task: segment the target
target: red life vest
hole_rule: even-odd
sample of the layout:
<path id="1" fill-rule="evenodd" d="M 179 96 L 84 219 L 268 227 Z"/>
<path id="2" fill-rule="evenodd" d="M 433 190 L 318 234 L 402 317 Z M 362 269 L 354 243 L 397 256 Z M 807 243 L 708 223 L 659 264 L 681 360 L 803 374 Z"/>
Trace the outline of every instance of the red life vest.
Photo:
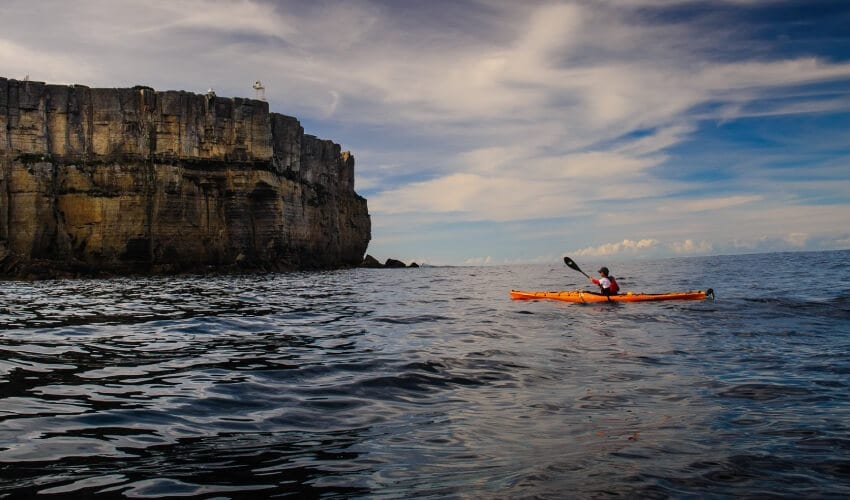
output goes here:
<path id="1" fill-rule="evenodd" d="M 608 276 L 608 278 L 610 282 L 610 286 L 609 290 L 612 295 L 618 293 L 620 288 L 615 279 L 613 276 Z"/>

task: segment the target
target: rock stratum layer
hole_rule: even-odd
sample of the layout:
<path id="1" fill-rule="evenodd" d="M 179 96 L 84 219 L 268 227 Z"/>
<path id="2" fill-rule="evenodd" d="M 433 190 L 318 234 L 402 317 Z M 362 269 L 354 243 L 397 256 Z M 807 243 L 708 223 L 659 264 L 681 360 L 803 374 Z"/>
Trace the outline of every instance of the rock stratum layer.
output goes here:
<path id="1" fill-rule="evenodd" d="M 354 192 L 354 158 L 333 142 L 306 135 L 296 118 L 270 112 L 265 101 L 194 94 L 181 91 L 155 91 L 151 88 L 103 89 L 49 84 L 0 78 L 0 275 L 21 276 L 46 268 L 73 273 L 169 272 L 235 268 L 275 270 L 336 268 L 360 265 L 372 234 L 366 200 Z"/>

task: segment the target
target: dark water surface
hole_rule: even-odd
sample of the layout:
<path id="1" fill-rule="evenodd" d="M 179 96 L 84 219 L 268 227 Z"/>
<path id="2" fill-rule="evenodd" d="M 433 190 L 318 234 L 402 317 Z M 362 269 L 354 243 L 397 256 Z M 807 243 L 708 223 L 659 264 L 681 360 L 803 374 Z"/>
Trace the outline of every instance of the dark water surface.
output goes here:
<path id="1" fill-rule="evenodd" d="M 656 292 L 714 287 L 717 301 L 587 305 L 509 300 L 510 288 L 554 290 L 588 286 L 581 275 L 562 266 L 359 270 L 238 277 L 177 277 L 39 282 L 0 282 L 0 497 L 67 496 L 256 498 L 274 496 L 402 498 L 413 497 L 695 497 L 768 496 L 838 498 L 850 495 L 850 251 L 676 259 L 608 264 L 624 290 Z M 578 262 L 589 271 L 603 262 Z"/>

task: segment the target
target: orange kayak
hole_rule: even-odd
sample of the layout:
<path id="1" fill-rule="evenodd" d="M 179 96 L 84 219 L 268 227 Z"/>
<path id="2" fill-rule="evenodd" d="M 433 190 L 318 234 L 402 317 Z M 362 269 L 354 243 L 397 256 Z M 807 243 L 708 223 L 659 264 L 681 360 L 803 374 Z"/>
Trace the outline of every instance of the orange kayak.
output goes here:
<path id="1" fill-rule="evenodd" d="M 584 303 L 607 302 L 633 302 L 679 300 L 702 300 L 709 296 L 713 298 L 714 294 L 712 289 L 707 290 L 653 294 L 628 292 L 610 296 L 604 296 L 600 294 L 582 290 L 562 291 L 528 291 L 510 290 L 511 299 L 524 300 L 549 299 L 570 302 Z"/>

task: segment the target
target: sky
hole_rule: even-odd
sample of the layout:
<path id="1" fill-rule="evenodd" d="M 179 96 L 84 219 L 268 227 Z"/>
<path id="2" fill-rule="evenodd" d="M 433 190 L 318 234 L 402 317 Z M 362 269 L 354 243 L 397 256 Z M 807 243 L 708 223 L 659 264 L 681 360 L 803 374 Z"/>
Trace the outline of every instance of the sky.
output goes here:
<path id="1" fill-rule="evenodd" d="M 356 158 L 355 189 L 368 200 L 373 229 L 369 255 L 435 265 L 488 265 L 559 262 L 565 254 L 581 262 L 663 257 L 850 248 L 850 11 L 847 0 L 580 0 L 568 1 L 458 0 L 454 1 L 326 0 L 0 0 L 0 77 L 97 87 L 149 86 L 158 90 L 215 91 L 219 96 L 254 97 L 253 82 L 262 80 L 271 111 L 298 117 L 306 132 L 338 143 Z"/>

